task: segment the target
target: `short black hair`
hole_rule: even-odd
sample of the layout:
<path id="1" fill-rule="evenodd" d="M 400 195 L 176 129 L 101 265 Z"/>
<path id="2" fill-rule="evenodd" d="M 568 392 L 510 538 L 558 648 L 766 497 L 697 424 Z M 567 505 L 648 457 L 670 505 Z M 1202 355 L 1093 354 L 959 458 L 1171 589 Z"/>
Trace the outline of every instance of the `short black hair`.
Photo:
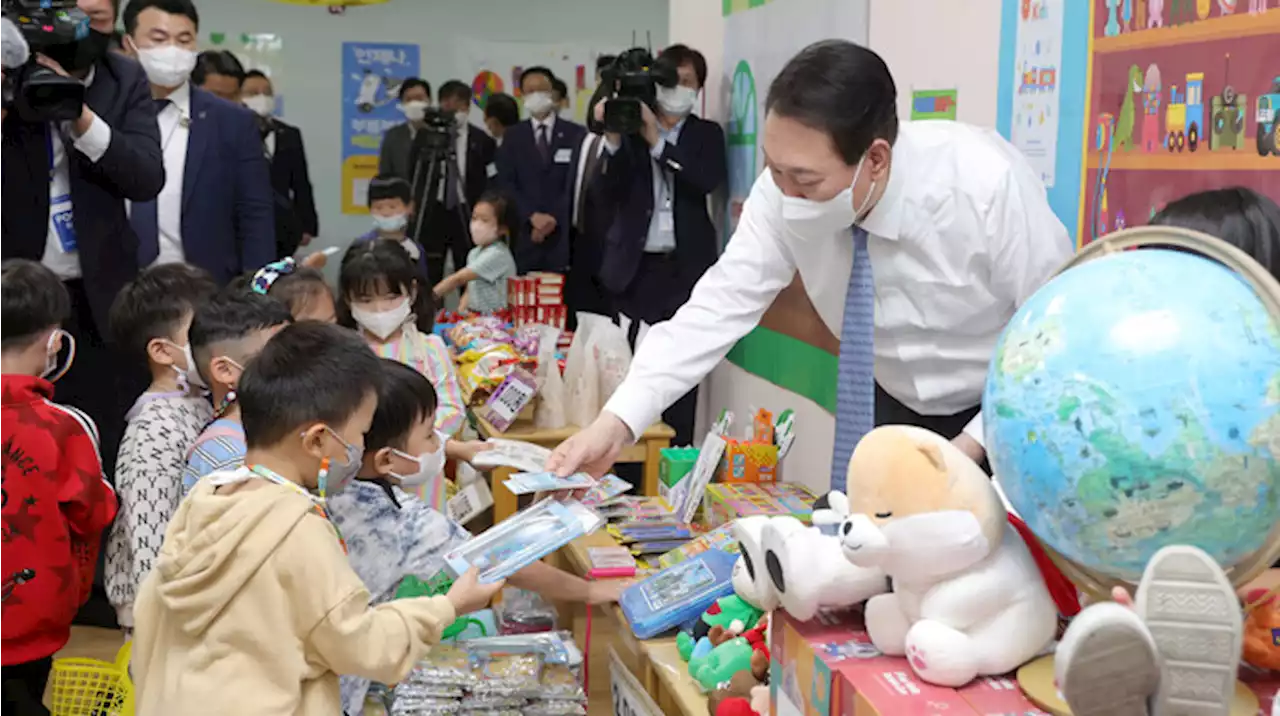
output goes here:
<path id="1" fill-rule="evenodd" d="M 438 94 L 438 101 L 442 102 L 447 99 L 455 99 L 469 103 L 472 97 L 471 87 L 460 80 L 448 80 L 439 87 Z"/>
<path id="2" fill-rule="evenodd" d="M 109 313 L 110 332 L 117 346 L 136 359 L 148 361 L 147 346 L 153 339 L 171 337 L 185 315 L 195 310 L 217 293 L 217 286 L 211 275 L 202 269 L 185 263 L 169 263 L 145 269 L 116 296 Z"/>
<path id="3" fill-rule="evenodd" d="M 379 175 L 370 180 L 367 191 L 368 204 L 371 208 L 375 201 L 390 199 L 401 199 L 406 205 L 412 202 L 412 187 L 407 181 L 399 177 L 388 175 Z"/>
<path id="4" fill-rule="evenodd" d="M 238 84 L 243 84 L 246 74 L 242 63 L 230 51 L 222 50 L 207 50 L 199 53 L 191 75 L 192 82 L 198 86 L 203 85 L 209 75 L 220 75 L 235 78 Z"/>
<path id="5" fill-rule="evenodd" d="M 386 447 L 402 450 L 415 424 L 431 418 L 437 409 L 438 399 L 432 382 L 415 369 L 391 359 L 381 359 L 383 378 L 379 391 L 377 409 L 365 438 L 365 452 L 371 453 Z"/>
<path id="6" fill-rule="evenodd" d="M 270 77 L 264 72 L 255 68 L 256 69 L 251 69 L 245 72 L 242 82 L 251 78 L 255 78 L 264 79 L 271 83 Z"/>
<path id="7" fill-rule="evenodd" d="M 416 318 L 416 325 L 421 332 L 431 333 L 434 321 L 434 308 L 431 289 L 418 265 L 398 241 L 380 238 L 353 243 L 344 255 L 339 275 L 339 298 L 338 303 L 339 323 L 349 328 L 358 328 L 350 311 L 350 296 L 371 295 L 387 290 L 406 296 L 415 291 L 416 296 L 411 308 Z"/>
<path id="8" fill-rule="evenodd" d="M 509 235 L 519 224 L 515 203 L 510 195 L 500 189 L 489 189 L 478 199 L 477 204 L 488 204 L 492 206 L 496 217 L 499 222 L 499 229 L 506 229 Z"/>
<path id="9" fill-rule="evenodd" d="M 126 33 L 132 35 L 136 30 L 140 13 L 147 9 L 153 8 L 171 15 L 180 15 L 189 18 L 195 26 L 199 29 L 199 14 L 192 0 L 131 0 L 125 8 L 122 18 Z"/>
<path id="10" fill-rule="evenodd" d="M 252 333 L 287 324 L 292 322 L 292 315 L 285 304 L 261 294 L 231 290 L 225 290 L 196 308 L 189 332 L 189 341 L 201 376 L 208 382 L 209 376 L 205 374 L 205 367 L 211 359 L 209 349 L 213 344 L 225 341 L 242 339 Z"/>
<path id="11" fill-rule="evenodd" d="M 523 70 L 520 75 L 518 84 L 522 88 L 526 78 L 535 74 L 540 74 L 546 77 L 548 81 L 554 85 L 556 77 L 550 69 L 544 66 L 533 66 Z"/>
<path id="12" fill-rule="evenodd" d="M 825 40 L 810 45 L 793 57 L 771 82 L 766 103 L 766 111 L 793 119 L 808 127 L 827 133 L 843 160 L 849 165 L 856 164 L 876 139 L 884 139 L 892 144 L 896 141 L 898 126 L 895 84 L 887 66 L 879 55 L 867 48 L 845 40 Z"/>
<path id="13" fill-rule="evenodd" d="M 416 87 L 420 87 L 424 89 L 428 97 L 432 95 L 431 86 L 425 79 L 417 77 L 411 77 L 404 80 L 400 86 L 398 98 L 403 102 L 407 91 Z"/>
<path id="14" fill-rule="evenodd" d="M 486 103 L 484 112 L 486 118 L 492 117 L 505 127 L 509 127 L 519 123 L 519 107 L 514 97 L 505 93 L 496 93 L 489 96 Z"/>
<path id="15" fill-rule="evenodd" d="M 309 321 L 288 325 L 272 338 L 248 365 L 237 386 L 237 397 L 248 448 L 276 445 L 287 436 L 315 423 L 325 423 L 336 429 L 347 421 L 367 396 L 379 392 L 382 380 L 382 362 L 356 333 L 330 324 Z"/>
<path id="16" fill-rule="evenodd" d="M 702 53 L 683 44 L 676 44 L 665 48 L 658 57 L 668 62 L 675 68 L 688 64 L 692 65 L 698 81 L 699 88 L 705 87 L 708 70 L 706 58 Z"/>
<path id="17" fill-rule="evenodd" d="M 553 94 L 558 95 L 561 99 L 569 97 L 568 87 L 564 81 L 557 77 L 552 79 L 552 90 Z"/>
<path id="18" fill-rule="evenodd" d="M 617 55 L 609 54 L 602 54 L 597 57 L 596 64 L 596 71 L 601 72 L 613 64 L 617 60 Z"/>
<path id="19" fill-rule="evenodd" d="M 1233 187 L 1193 193 L 1168 204 L 1152 218 L 1151 224 L 1196 230 L 1221 239 L 1247 253 L 1280 282 L 1280 206 L 1270 198 L 1246 187 Z"/>
<path id="20" fill-rule="evenodd" d="M 22 259 L 14 259 L 3 262 L 0 293 L 2 306 L 0 310 L 0 350 L 21 350 L 27 348 L 46 331 L 64 323 L 71 315 L 70 297 L 62 281 L 49 269 L 38 262 Z"/>

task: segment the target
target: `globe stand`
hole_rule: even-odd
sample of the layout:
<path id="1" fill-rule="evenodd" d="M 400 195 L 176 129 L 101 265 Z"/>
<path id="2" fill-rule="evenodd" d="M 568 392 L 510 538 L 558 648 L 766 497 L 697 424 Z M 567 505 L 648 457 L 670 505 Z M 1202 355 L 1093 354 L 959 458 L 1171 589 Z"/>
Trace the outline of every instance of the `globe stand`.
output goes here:
<path id="1" fill-rule="evenodd" d="M 1017 673 L 1017 681 L 1024 694 L 1037 706 L 1055 716 L 1072 716 L 1072 712 L 1060 695 L 1056 686 L 1054 676 L 1054 655 L 1046 655 L 1021 667 Z M 1258 697 L 1244 683 L 1237 681 L 1228 716 L 1255 716 L 1260 708 Z"/>
<path id="2" fill-rule="evenodd" d="M 1271 275 L 1243 251 L 1207 234 L 1179 228 L 1151 226 L 1121 231 L 1089 244 L 1061 269 L 1060 273 L 1085 262 L 1135 248 L 1167 248 L 1192 252 L 1218 262 L 1233 271 L 1251 286 L 1276 323 L 1280 325 L 1280 286 Z M 1070 716 L 1071 711 L 1059 694 L 1054 677 L 1054 655 L 1048 655 L 1031 662 L 1018 670 L 1017 679 L 1021 688 L 1033 703 L 1056 716 Z M 1133 585 L 1066 559 L 1047 544 L 1043 544 L 1047 553 L 1070 581 L 1095 600 L 1109 600 L 1111 588 L 1118 586 L 1133 590 Z M 1259 576 L 1280 558 L 1280 523 L 1270 531 L 1263 546 L 1236 564 L 1223 568 L 1227 578 L 1237 589 Z M 1258 697 L 1238 680 L 1229 712 L 1231 716 L 1251 716 L 1259 711 Z M 1280 434 L 1272 440 L 1271 449 L 1280 452 Z"/>

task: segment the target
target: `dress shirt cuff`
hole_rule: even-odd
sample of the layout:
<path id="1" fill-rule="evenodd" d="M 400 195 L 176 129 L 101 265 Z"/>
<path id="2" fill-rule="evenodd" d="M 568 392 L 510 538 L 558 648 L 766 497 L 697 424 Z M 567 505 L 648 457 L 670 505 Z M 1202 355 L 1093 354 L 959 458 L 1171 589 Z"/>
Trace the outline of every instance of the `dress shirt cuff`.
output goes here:
<path id="1" fill-rule="evenodd" d="M 635 442 L 656 421 L 663 408 L 659 399 L 652 391 L 638 385 L 633 381 L 624 381 L 602 409 L 616 416 L 630 429 Z"/>
<path id="2" fill-rule="evenodd" d="M 985 449 L 985 444 L 982 412 L 979 410 L 972 420 L 964 427 L 963 432 L 974 440 Z"/>
<path id="3" fill-rule="evenodd" d="M 74 140 L 74 147 L 83 154 L 92 162 L 97 163 L 106 152 L 109 147 L 112 135 L 110 126 L 95 114 L 87 130 L 79 137 Z"/>

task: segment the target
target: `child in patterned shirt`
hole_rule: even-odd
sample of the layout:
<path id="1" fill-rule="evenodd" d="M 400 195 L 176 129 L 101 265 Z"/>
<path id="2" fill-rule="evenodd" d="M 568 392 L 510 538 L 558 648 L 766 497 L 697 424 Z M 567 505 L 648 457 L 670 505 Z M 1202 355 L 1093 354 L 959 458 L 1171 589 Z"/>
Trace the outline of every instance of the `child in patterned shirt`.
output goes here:
<path id="1" fill-rule="evenodd" d="M 401 580 L 410 575 L 426 580 L 436 575 L 444 566 L 443 555 L 472 537 L 465 528 L 401 488 L 411 488 L 439 477 L 444 465 L 443 435 L 435 429 L 437 402 L 434 387 L 421 374 L 395 361 L 383 360 L 383 380 L 378 392 L 377 408 L 366 436 L 362 467 L 355 480 L 342 491 L 327 498 L 331 517 L 346 540 L 350 565 L 371 593 L 373 606 L 391 600 Z M 616 602 L 626 583 L 616 580 L 589 582 L 539 561 L 510 577 L 511 585 L 537 592 L 551 600 L 600 604 Z M 370 681 L 346 675 L 340 680 L 345 713 L 361 714 Z"/>
<path id="2" fill-rule="evenodd" d="M 202 270 L 183 263 L 159 265 L 142 272 L 117 295 L 109 314 L 110 330 L 117 344 L 137 359 L 145 361 L 151 373 L 151 383 L 126 416 L 128 421 L 119 450 L 115 478 L 120 508 L 108 539 L 105 581 L 109 601 L 116 610 L 119 624 L 128 631 L 134 626 L 132 610 L 137 589 L 155 561 L 168 524 L 182 499 L 181 476 L 189 449 L 212 416 L 211 404 L 201 391 L 205 386 L 196 370 L 188 334 L 194 312 L 217 291 L 212 277 Z"/>

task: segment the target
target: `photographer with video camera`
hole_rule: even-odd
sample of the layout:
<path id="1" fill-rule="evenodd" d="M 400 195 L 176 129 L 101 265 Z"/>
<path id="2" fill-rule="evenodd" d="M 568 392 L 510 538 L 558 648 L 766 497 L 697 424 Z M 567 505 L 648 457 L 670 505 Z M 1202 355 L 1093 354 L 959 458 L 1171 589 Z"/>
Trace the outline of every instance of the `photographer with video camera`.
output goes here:
<path id="1" fill-rule="evenodd" d="M 548 68 L 536 66 L 524 70 L 520 78 L 521 91 L 530 119 L 508 128 L 497 154 L 497 185 L 515 198 L 520 227 L 513 248 L 520 273 L 535 271 L 565 272 L 570 262 L 568 231 L 573 154 L 580 145 L 586 130 L 583 126 L 558 116 L 552 93 L 554 75 Z"/>
<path id="2" fill-rule="evenodd" d="M 707 66 L 702 54 L 683 45 L 672 45 L 651 62 L 649 52 L 638 48 L 624 53 L 603 74 L 601 102 L 595 102 L 594 112 L 603 123 L 606 158 L 602 171 L 602 187 L 615 203 L 612 224 L 608 228 L 599 275 L 634 343 L 643 327 L 670 319 L 688 299 L 695 284 L 717 259 L 717 234 L 707 209 L 707 197 L 727 179 L 725 138 L 721 126 L 690 114 L 706 80 Z M 664 413 L 664 421 L 676 430 L 676 444 L 692 444 L 696 386 Z"/>
<path id="3" fill-rule="evenodd" d="M 3 259 L 22 258 L 42 262 L 64 282 L 73 306 L 65 326 L 76 346 L 74 363 L 58 383 L 58 399 L 82 409 L 97 423 L 101 434 L 101 452 L 110 475 L 127 403 L 136 394 L 129 370 L 119 366 L 106 344 L 108 307 L 124 284 L 136 277 L 138 240 L 126 215 L 126 201 L 141 202 L 157 197 L 165 178 L 156 114 L 146 76 L 137 62 L 109 50 L 117 9 L 114 0 L 45 0 L 3 0 L 5 32 L 4 76 L 2 250 Z M 21 47 L 18 36 L 30 46 L 30 59 L 10 54 Z"/>

